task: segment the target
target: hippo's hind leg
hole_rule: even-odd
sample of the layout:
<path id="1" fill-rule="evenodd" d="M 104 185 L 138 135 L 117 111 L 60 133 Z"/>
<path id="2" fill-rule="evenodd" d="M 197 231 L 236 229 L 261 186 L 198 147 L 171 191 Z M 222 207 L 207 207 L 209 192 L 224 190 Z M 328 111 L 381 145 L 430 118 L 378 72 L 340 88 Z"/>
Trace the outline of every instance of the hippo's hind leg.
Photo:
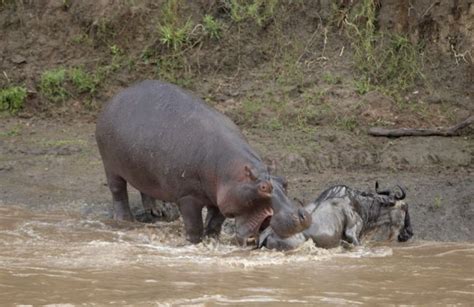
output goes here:
<path id="1" fill-rule="evenodd" d="M 127 186 L 127 182 L 121 177 L 117 175 L 107 174 L 107 179 L 109 188 L 112 194 L 113 202 L 113 218 L 116 220 L 134 221 L 134 218 L 131 212 L 128 199 Z"/>
<path id="2" fill-rule="evenodd" d="M 203 205 L 201 201 L 192 196 L 186 196 L 181 198 L 177 201 L 180 212 L 182 216 L 185 228 L 186 234 L 186 239 L 192 243 L 197 243 L 201 242 L 203 234 L 203 228 L 202 213 Z"/>
<path id="3" fill-rule="evenodd" d="M 213 206 L 209 206 L 207 209 L 207 213 L 205 223 L 205 235 L 211 237 L 218 237 L 221 231 L 222 225 L 225 219 L 225 218 L 217 207 Z"/>

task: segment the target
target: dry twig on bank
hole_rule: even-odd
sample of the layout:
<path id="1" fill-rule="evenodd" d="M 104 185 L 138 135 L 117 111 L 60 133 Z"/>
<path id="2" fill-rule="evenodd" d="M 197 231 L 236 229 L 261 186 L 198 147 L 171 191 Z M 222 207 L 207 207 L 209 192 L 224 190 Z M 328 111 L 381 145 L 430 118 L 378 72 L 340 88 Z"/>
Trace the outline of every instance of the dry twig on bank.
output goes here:
<path id="1" fill-rule="evenodd" d="M 413 136 L 457 136 L 462 129 L 469 126 L 470 124 L 474 123 L 474 115 L 472 115 L 467 118 L 461 122 L 453 126 L 449 127 L 441 127 L 429 129 L 421 128 L 407 128 L 389 129 L 378 127 L 373 127 L 368 130 L 368 134 L 374 136 L 398 137 Z"/>

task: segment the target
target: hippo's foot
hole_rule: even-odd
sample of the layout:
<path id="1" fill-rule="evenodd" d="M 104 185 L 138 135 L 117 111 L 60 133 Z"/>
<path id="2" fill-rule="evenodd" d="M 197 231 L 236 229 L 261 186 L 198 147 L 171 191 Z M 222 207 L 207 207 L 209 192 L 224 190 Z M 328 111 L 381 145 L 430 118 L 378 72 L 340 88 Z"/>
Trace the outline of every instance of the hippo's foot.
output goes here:
<path id="1" fill-rule="evenodd" d="M 119 221 L 125 221 L 134 222 L 135 220 L 131 211 L 128 205 L 128 202 L 126 203 L 119 201 L 114 201 L 113 204 L 114 210 L 113 215 L 113 219 Z"/>

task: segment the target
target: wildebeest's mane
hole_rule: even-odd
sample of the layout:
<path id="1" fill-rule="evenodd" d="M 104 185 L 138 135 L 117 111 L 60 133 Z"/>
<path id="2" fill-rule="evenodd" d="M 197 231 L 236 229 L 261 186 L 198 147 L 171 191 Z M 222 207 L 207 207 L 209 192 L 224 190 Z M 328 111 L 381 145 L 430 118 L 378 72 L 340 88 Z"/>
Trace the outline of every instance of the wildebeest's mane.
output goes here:
<path id="1" fill-rule="evenodd" d="M 351 204 L 356 212 L 360 215 L 367 227 L 370 227 L 372 223 L 376 221 L 380 215 L 382 207 L 388 207 L 393 205 L 393 201 L 388 195 L 376 194 L 352 189 L 345 185 L 337 185 L 323 191 L 315 200 L 315 209 L 325 200 L 333 198 L 340 198 L 347 197 L 351 200 Z"/>
<path id="2" fill-rule="evenodd" d="M 345 185 L 337 185 L 332 187 L 331 187 L 322 192 L 314 201 L 314 203 L 318 204 L 328 199 L 333 198 L 339 198 L 343 197 L 347 195 L 347 191 L 351 190 L 350 188 Z"/>

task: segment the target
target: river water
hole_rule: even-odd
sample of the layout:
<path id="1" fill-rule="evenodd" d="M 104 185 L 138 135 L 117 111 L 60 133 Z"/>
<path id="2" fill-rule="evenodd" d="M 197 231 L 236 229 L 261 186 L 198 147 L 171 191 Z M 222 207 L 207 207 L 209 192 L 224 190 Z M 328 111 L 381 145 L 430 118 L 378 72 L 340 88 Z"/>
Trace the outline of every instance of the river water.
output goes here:
<path id="1" fill-rule="evenodd" d="M 142 224 L 120 224 L 104 219 L 90 219 L 63 211 L 30 211 L 24 208 L 11 206 L 0 206 L 0 305 L 50 304 L 129 305 L 268 305 L 275 306 L 300 305 L 419 304 L 427 305 L 448 304 L 470 305 L 474 303 L 474 244 L 420 242 L 415 241 L 404 244 L 363 246 L 349 251 L 342 249 L 327 250 L 315 248 L 310 242 L 298 250 L 286 253 L 237 247 L 231 243 L 231 238 L 224 234 L 219 242 L 210 240 L 195 246 L 184 244 L 180 222 L 160 224 L 156 227 Z"/>

